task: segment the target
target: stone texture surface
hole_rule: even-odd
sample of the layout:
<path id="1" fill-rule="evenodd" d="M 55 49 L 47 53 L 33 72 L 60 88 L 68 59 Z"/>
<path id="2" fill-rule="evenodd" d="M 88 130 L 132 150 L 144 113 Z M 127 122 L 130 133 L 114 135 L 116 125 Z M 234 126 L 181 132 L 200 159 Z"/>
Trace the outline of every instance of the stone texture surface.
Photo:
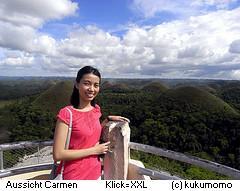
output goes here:
<path id="1" fill-rule="evenodd" d="M 110 148 L 110 152 L 106 153 L 103 161 L 104 165 L 104 179 L 125 180 L 127 179 L 128 168 L 129 154 L 129 149 L 128 145 L 130 140 L 130 130 L 129 126 L 127 122 L 109 122 L 104 129 L 102 134 L 102 138 L 103 142 L 111 141 Z"/>
<path id="2" fill-rule="evenodd" d="M 127 179 L 130 180 L 151 180 L 149 176 L 139 174 L 138 172 L 138 168 L 140 167 L 145 168 L 144 164 L 141 161 L 130 159 L 128 168 L 128 172 Z"/>

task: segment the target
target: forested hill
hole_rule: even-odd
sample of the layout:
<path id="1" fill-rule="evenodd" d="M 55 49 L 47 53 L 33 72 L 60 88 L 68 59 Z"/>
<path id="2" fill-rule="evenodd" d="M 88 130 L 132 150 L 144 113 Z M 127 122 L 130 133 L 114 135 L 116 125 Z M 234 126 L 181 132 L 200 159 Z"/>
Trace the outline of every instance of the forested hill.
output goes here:
<path id="1" fill-rule="evenodd" d="M 215 161 L 236 168 L 240 169 L 240 81 L 204 80 L 183 80 L 149 79 L 104 79 L 102 83 L 101 90 L 97 100 L 102 109 L 103 117 L 112 114 L 122 115 L 128 117 L 131 121 L 130 125 L 131 129 L 131 141 L 152 145 L 159 147 L 190 154 Z M 30 80 L 26 79 L 19 83 L 19 78 L 17 81 L 8 79 L 0 82 L 0 90 L 4 96 L 0 97 L 0 143 L 24 140 L 44 140 L 52 138 L 55 124 L 55 117 L 59 109 L 69 103 L 69 99 L 73 86 L 73 78 L 66 79 L 50 79 Z"/>

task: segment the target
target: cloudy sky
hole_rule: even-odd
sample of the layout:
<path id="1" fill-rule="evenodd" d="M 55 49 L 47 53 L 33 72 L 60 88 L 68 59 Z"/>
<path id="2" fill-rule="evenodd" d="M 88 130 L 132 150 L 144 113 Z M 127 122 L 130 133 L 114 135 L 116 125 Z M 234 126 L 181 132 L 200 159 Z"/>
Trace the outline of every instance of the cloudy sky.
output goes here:
<path id="1" fill-rule="evenodd" d="M 0 0 L 0 76 L 75 76 L 78 69 L 85 65 L 91 65 L 97 67 L 104 77 L 145 78 L 151 77 L 168 78 L 191 78 L 240 79 L 240 0 L 109 0 Z"/>

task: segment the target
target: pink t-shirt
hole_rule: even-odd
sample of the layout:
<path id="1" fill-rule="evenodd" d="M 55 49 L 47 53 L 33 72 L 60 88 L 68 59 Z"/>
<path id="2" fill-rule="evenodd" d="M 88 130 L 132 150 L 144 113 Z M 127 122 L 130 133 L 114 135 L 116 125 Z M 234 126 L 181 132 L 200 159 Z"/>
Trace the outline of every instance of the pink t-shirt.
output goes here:
<path id="1" fill-rule="evenodd" d="M 101 112 L 100 108 L 97 104 L 92 110 L 86 112 L 82 112 L 76 109 L 71 106 L 67 106 L 61 109 L 57 116 L 60 120 L 69 125 L 70 116 L 69 111 L 65 108 L 69 108 L 72 112 L 72 131 L 70 140 L 69 149 L 84 149 L 92 147 L 99 141 L 102 129 L 99 118 L 101 117 Z M 63 179 L 70 180 L 94 180 L 99 178 L 101 174 L 101 164 L 98 155 L 93 155 L 86 157 L 75 160 L 65 161 L 63 176 Z M 59 174 L 61 167 L 61 163 L 58 169 Z"/>

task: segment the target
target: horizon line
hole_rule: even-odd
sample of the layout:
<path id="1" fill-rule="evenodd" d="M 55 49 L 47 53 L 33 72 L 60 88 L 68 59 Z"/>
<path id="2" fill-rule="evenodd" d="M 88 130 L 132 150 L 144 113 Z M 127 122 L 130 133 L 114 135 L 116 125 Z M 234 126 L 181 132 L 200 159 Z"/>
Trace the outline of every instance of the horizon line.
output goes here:
<path id="1" fill-rule="evenodd" d="M 128 77 L 130 78 L 124 77 L 102 77 L 102 79 L 119 79 L 120 80 L 124 79 L 141 80 L 155 79 L 170 80 L 214 80 L 231 81 L 240 81 L 240 80 L 236 79 L 232 79 L 216 78 L 199 78 L 195 77 L 181 78 L 175 78 L 159 77 Z M 0 78 L 76 78 L 72 76 L 4 76 L 0 75 Z"/>

